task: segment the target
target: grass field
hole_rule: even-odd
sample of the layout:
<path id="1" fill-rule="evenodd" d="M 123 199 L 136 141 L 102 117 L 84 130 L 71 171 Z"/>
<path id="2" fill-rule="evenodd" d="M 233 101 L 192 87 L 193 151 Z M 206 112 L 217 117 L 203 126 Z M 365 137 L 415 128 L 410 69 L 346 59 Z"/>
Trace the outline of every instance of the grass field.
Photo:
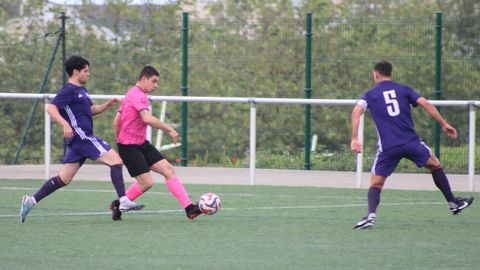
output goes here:
<path id="1" fill-rule="evenodd" d="M 34 208 L 23 225 L 18 220 L 21 195 L 34 193 L 43 182 L 24 180 L 0 180 L 0 269 L 135 269 L 306 269 L 383 269 L 436 269 L 477 269 L 480 265 L 480 208 L 477 202 L 459 216 L 451 215 L 439 191 L 408 191 L 386 190 L 382 193 L 382 201 L 377 214 L 377 226 L 372 230 L 356 231 L 351 228 L 366 211 L 366 190 L 324 188 L 212 185 L 185 185 L 193 199 L 208 191 L 217 193 L 222 198 L 222 209 L 214 216 L 201 216 L 194 221 L 187 220 L 183 211 L 162 183 L 158 183 L 138 200 L 148 206 L 143 211 L 125 214 L 122 222 L 112 222 L 107 206 L 114 196 L 111 184 L 106 182 L 89 182 L 77 181 L 47 198 Z"/>

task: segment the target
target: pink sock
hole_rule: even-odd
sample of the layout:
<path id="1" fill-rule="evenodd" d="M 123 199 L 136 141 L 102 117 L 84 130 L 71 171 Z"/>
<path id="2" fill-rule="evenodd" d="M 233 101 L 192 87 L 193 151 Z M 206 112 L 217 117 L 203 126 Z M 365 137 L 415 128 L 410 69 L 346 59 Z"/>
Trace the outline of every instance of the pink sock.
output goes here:
<path id="1" fill-rule="evenodd" d="M 139 187 L 137 182 L 132 183 L 126 192 L 126 195 L 128 199 L 132 201 L 134 200 L 144 193 Z"/>
<path id="2" fill-rule="evenodd" d="M 174 195 L 179 202 L 183 208 L 185 208 L 191 204 L 191 200 L 189 198 L 188 194 L 185 189 L 181 182 L 179 180 L 177 176 L 175 176 L 171 178 L 166 180 L 166 183 L 167 187 L 172 194 L 173 195 Z"/>

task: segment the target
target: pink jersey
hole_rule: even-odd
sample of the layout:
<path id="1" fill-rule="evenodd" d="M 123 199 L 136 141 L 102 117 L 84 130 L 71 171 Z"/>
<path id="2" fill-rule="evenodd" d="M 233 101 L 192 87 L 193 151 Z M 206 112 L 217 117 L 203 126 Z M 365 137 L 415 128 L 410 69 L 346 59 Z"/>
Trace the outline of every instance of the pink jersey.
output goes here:
<path id="1" fill-rule="evenodd" d="M 149 110 L 149 103 L 148 98 L 141 88 L 137 86 L 133 86 L 127 93 L 121 104 L 119 111 L 121 114 L 120 127 L 120 131 L 117 139 L 117 143 L 124 144 L 134 144 L 139 145 L 143 144 L 146 140 L 146 131 L 147 125 L 143 121 L 139 113 L 143 110 Z"/>

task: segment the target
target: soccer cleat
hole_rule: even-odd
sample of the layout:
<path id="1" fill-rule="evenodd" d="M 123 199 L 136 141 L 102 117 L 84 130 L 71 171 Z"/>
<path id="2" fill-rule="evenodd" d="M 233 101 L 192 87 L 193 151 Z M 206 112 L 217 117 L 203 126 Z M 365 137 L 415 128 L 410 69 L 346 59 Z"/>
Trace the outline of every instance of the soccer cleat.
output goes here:
<path id="1" fill-rule="evenodd" d="M 376 220 L 376 218 L 374 217 L 365 217 L 355 225 L 353 229 L 369 229 L 374 227 Z"/>
<path id="2" fill-rule="evenodd" d="M 192 220 L 194 219 L 201 214 L 202 214 L 202 212 L 198 206 L 198 204 L 191 204 L 185 208 L 186 214 L 188 219 Z"/>
<path id="3" fill-rule="evenodd" d="M 110 203 L 109 207 L 112 213 L 112 220 L 116 221 L 121 220 L 121 217 L 122 213 L 119 208 L 120 207 L 120 203 L 118 199 L 116 199 Z"/>
<path id="4" fill-rule="evenodd" d="M 474 197 L 465 198 L 459 197 L 457 197 L 458 203 L 455 203 L 449 202 L 450 207 L 450 211 L 455 215 L 458 214 L 464 210 L 462 209 L 464 209 L 471 205 L 474 199 Z"/>
<path id="5" fill-rule="evenodd" d="M 134 211 L 143 209 L 146 206 L 143 204 L 138 204 L 128 199 L 123 201 L 119 201 L 119 210 L 122 212 Z"/>
<path id="6" fill-rule="evenodd" d="M 35 204 L 33 198 L 29 196 L 26 195 L 22 197 L 22 201 L 21 205 L 20 216 L 21 221 L 23 224 L 26 218 L 26 217 Z"/>

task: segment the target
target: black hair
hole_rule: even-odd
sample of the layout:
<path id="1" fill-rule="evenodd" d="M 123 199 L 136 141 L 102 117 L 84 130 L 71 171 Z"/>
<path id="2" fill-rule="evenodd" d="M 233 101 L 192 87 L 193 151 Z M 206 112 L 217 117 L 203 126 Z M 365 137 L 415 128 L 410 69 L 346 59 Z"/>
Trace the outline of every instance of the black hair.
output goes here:
<path id="1" fill-rule="evenodd" d="M 67 60 L 66 61 L 64 67 L 65 65 L 65 70 L 69 76 L 69 77 L 72 76 L 74 70 L 78 70 L 79 71 L 83 69 L 87 66 L 91 66 L 90 65 L 89 61 L 79 56 L 73 55 Z"/>
<path id="2" fill-rule="evenodd" d="M 376 71 L 383 76 L 391 77 L 393 67 L 391 63 L 385 60 L 382 60 L 375 64 L 374 70 Z"/>
<path id="3" fill-rule="evenodd" d="M 140 81 L 142 77 L 146 77 L 148 79 L 153 76 L 159 76 L 159 73 L 154 67 L 150 66 L 145 66 L 141 71 L 138 80 Z"/>

